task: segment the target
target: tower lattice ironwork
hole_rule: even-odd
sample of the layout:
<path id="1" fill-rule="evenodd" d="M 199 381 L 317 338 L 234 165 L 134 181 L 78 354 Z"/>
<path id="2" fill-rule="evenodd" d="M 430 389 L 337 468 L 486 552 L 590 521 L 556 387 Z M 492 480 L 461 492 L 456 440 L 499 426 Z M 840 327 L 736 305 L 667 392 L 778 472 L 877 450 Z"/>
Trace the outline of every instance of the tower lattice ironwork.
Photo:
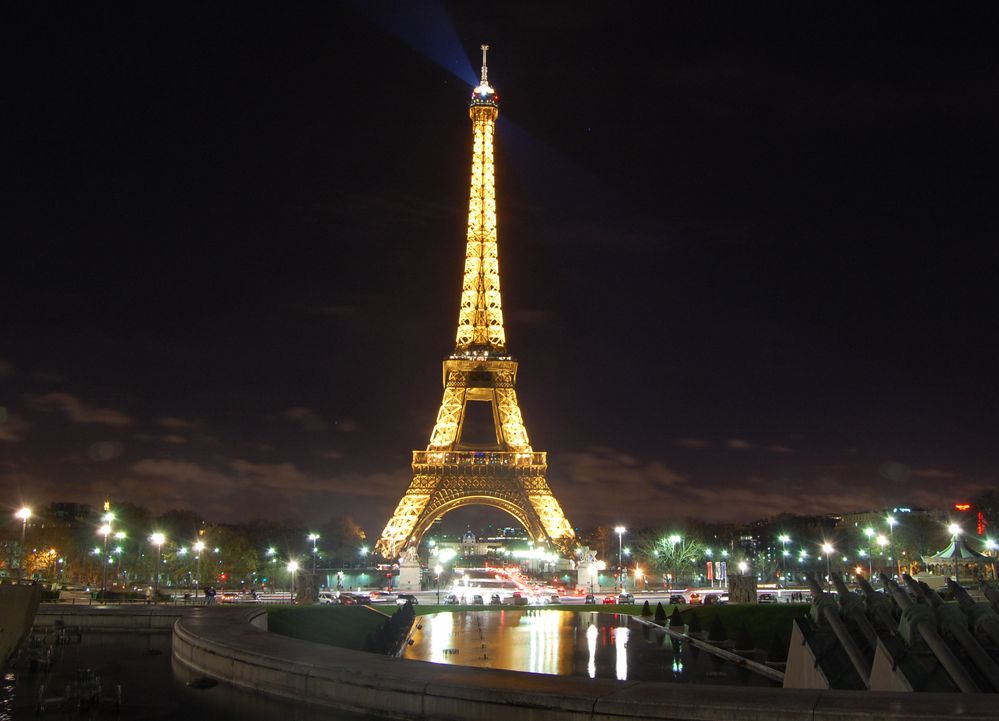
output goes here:
<path id="1" fill-rule="evenodd" d="M 493 145 L 499 98 L 488 82 L 485 44 L 480 84 L 474 88 L 469 108 L 472 128 L 473 145 L 465 262 L 454 353 L 443 361 L 443 398 L 428 447 L 413 452 L 413 479 L 375 546 L 384 557 L 396 557 L 409 545 L 418 543 L 431 524 L 448 512 L 469 505 L 489 505 L 507 512 L 523 525 L 534 540 L 564 546 L 575 534 L 546 480 L 547 454 L 531 448 L 515 389 L 518 362 L 507 353 L 500 291 Z M 490 403 L 496 442 L 476 445 L 462 442 L 469 403 Z"/>

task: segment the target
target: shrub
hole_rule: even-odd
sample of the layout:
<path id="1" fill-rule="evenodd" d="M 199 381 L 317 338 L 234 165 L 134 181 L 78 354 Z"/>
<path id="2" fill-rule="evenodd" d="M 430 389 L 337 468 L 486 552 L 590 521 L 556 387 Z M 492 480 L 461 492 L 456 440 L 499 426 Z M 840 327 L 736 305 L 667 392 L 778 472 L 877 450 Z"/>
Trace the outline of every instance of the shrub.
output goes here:
<path id="1" fill-rule="evenodd" d="M 659 624 L 664 624 L 667 618 L 664 608 L 661 602 L 658 602 L 656 608 L 654 618 L 655 622 Z"/>

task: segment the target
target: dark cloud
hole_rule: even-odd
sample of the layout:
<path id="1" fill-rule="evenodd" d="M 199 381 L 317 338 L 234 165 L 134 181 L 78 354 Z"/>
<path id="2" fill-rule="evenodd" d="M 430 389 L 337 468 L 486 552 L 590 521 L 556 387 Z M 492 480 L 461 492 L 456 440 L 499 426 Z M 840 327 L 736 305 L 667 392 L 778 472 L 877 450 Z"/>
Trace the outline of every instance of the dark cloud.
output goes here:
<path id="1" fill-rule="evenodd" d="M 129 415 L 117 410 L 90 406 L 74 395 L 62 392 L 51 392 L 46 394 L 25 397 L 25 403 L 27 407 L 35 411 L 48 412 L 55 411 L 62 412 L 71 423 L 84 424 L 95 424 L 117 426 L 125 426 L 130 425 L 135 421 Z"/>

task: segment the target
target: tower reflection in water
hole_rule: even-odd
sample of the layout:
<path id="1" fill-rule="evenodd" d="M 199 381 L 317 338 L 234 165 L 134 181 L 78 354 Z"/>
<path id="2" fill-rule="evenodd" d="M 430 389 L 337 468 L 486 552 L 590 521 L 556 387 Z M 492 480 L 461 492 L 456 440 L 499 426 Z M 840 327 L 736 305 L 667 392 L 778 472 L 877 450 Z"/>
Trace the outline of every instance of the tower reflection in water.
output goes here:
<path id="1" fill-rule="evenodd" d="M 496 612 L 443 612 L 426 616 L 421 619 L 422 628 L 415 631 L 412 644 L 403 653 L 409 659 L 556 675 L 587 675 L 592 678 L 605 677 L 627 680 L 628 674 L 628 653 L 629 631 L 626 617 L 615 614 L 579 613 L 556 610 L 505 610 Z"/>

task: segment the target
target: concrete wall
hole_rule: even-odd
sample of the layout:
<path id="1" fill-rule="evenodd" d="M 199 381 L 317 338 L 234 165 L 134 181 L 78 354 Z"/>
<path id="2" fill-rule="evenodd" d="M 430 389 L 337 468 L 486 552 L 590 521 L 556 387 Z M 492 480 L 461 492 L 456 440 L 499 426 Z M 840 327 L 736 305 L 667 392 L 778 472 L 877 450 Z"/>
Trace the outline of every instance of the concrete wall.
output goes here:
<path id="1" fill-rule="evenodd" d="M 185 614 L 191 611 L 191 607 L 168 605 L 128 605 L 103 607 L 98 605 L 91 606 L 58 604 L 42 604 L 37 612 L 34 623 L 35 628 L 50 628 L 60 624 L 68 627 L 89 631 L 128 632 L 132 631 L 149 632 L 170 632 L 175 622 Z"/>
<path id="2" fill-rule="evenodd" d="M 996 695 L 876 693 L 757 688 L 638 682 L 554 676 L 443 665 L 356 652 L 266 633 L 265 609 L 193 609 L 174 626 L 173 654 L 178 663 L 193 672 L 268 696 L 299 701 L 325 707 L 401 719 L 429 718 L 441 721 L 622 721 L 626 719 L 669 719 L 673 721 L 841 721 L 845 719 L 894 719 L 898 721 L 959 716 L 963 719 L 995 719 Z"/>

